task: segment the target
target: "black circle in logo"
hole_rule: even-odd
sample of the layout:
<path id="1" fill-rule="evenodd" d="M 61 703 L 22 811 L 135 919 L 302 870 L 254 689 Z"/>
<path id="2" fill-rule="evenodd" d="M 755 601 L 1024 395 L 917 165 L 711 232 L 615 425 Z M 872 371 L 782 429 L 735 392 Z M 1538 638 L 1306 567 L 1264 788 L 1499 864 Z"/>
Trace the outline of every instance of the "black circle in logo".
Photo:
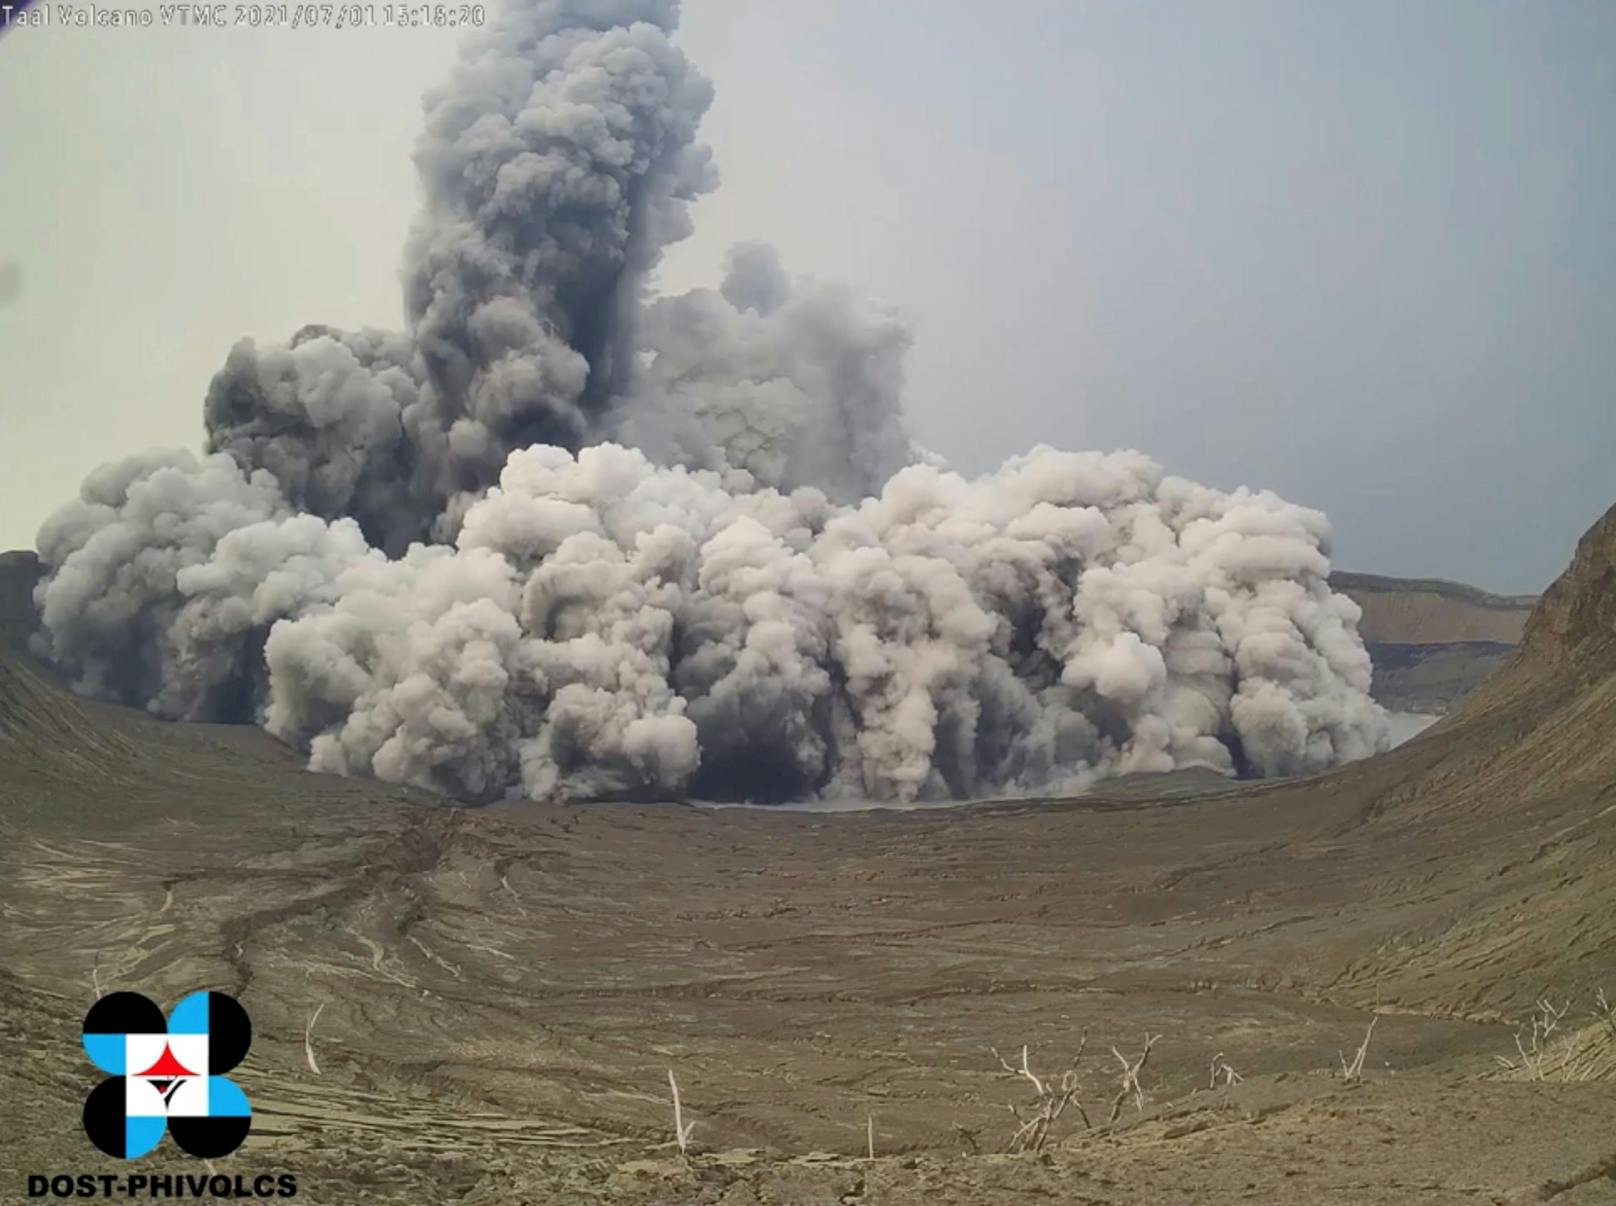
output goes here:
<path id="1" fill-rule="evenodd" d="M 86 1099 L 83 1111 L 83 1126 L 87 1135 L 97 1148 L 109 1155 L 120 1159 L 127 1158 L 126 1093 L 126 1077 L 118 1076 L 103 1081 L 92 1090 Z"/>
<path id="2" fill-rule="evenodd" d="M 122 991 L 107 994 L 95 1002 L 86 1015 L 83 1025 L 83 1032 L 89 1034 L 159 1034 L 167 1032 L 168 1024 L 163 1012 L 153 1001 L 139 993 Z"/>
<path id="3" fill-rule="evenodd" d="M 171 1117 L 168 1121 L 169 1133 L 178 1146 L 196 1158 L 212 1158 L 225 1156 L 235 1151 L 244 1141 L 249 1133 L 251 1118 L 245 1115 L 227 1116 Z"/>
<path id="4" fill-rule="evenodd" d="M 232 997 L 223 993 L 210 991 L 207 996 L 208 1054 L 210 1075 L 224 1074 L 239 1065 L 249 1050 L 252 1039 L 252 1026 L 246 1010 Z"/>

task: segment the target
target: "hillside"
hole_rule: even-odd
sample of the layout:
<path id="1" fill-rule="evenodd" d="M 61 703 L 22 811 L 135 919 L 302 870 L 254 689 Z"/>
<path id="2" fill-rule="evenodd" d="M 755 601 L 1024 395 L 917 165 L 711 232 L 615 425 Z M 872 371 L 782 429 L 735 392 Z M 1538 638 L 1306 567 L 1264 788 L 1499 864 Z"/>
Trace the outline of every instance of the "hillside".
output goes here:
<path id="1" fill-rule="evenodd" d="M 1510 767 L 1521 791 L 1562 790 L 1576 784 L 1598 784 L 1604 794 L 1616 795 L 1616 701 L 1616 508 L 1612 508 L 1580 541 L 1570 567 L 1547 591 L 1528 622 L 1521 644 L 1505 669 L 1480 687 L 1445 724 L 1461 731 L 1501 731 L 1493 765 Z"/>
<path id="2" fill-rule="evenodd" d="M 200 985 L 233 991 L 252 1013 L 256 1043 L 240 1076 L 259 1120 L 246 1148 L 219 1171 L 295 1170 L 302 1201 L 341 1203 L 990 1203 L 1040 1199 L 1120 1206 L 1174 1202 L 1452 1203 L 1545 1201 L 1581 1206 L 1616 1198 L 1616 1038 L 1592 1014 L 1597 988 L 1616 993 L 1616 510 L 1584 538 L 1574 563 L 1538 605 L 1506 667 L 1425 736 L 1387 755 L 1308 780 L 1234 786 L 1132 781 L 1078 800 L 1026 801 L 908 814 L 520 804 L 467 811 L 381 784 L 303 774 L 293 756 L 253 730 L 171 725 L 66 695 L 39 669 L 0 651 L 0 1072 L 1 1185 L 42 1168 L 103 1169 L 75 1129 L 87 1082 L 75 1027 L 96 990 L 135 988 L 167 1002 Z M 1073 1086 L 1094 1127 L 1067 1116 L 1041 1159 L 1001 1156 L 1029 1083 L 1002 1070 L 992 1048 L 1057 1075 L 1087 1032 Z M 1541 998 L 1567 1011 L 1538 1063 L 1524 1066 L 1514 1040 Z M 669 1155 L 668 1070 L 675 1071 L 700 1153 L 690 1168 Z M 1136 1100 L 1118 1096 L 1118 1052 L 1136 1058 L 1146 1032 L 1158 1036 Z M 1374 1020 L 1362 1081 L 1339 1074 Z M 145 1172 L 184 1170 L 166 1147 Z M 1243 1081 L 1209 1089 L 1220 1060 Z"/>
<path id="3" fill-rule="evenodd" d="M 1616 661 L 1616 508 L 1612 508 L 1580 539 L 1570 567 L 1549 589 L 1535 608 L 1524 630 L 1523 654 L 1512 678 L 1503 685 L 1507 690 L 1519 690 L 1541 679 L 1528 673 L 1536 668 L 1554 676 L 1570 668 L 1582 682 L 1609 672 Z"/>

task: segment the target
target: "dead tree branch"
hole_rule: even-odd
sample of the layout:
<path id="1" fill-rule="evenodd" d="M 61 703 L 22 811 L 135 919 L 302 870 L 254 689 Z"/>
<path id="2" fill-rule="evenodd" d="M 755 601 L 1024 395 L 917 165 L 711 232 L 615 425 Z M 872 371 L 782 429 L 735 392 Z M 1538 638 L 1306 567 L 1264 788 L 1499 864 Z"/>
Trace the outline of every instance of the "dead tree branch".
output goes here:
<path id="1" fill-rule="evenodd" d="M 1363 1068 L 1378 1015 L 1374 1015 L 1371 1019 L 1362 1042 L 1356 1051 L 1353 1059 L 1349 1062 L 1342 1053 L 1338 1052 L 1341 1063 L 1343 1080 L 1354 1082 L 1361 1080 Z"/>
<path id="2" fill-rule="evenodd" d="M 316 1060 L 312 1044 L 312 1033 L 318 1018 L 324 1007 L 323 1000 L 313 1012 L 306 1025 L 305 1034 L 305 1055 L 310 1071 L 316 1075 L 320 1075 L 320 1070 Z"/>
<path id="3" fill-rule="evenodd" d="M 1209 1069 L 1209 1089 L 1216 1090 L 1221 1084 L 1225 1087 L 1230 1087 L 1243 1081 L 1244 1077 L 1235 1070 L 1231 1065 L 1224 1061 L 1224 1056 L 1223 1052 L 1218 1052 L 1211 1059 Z"/>
<path id="4" fill-rule="evenodd" d="M 1109 1121 L 1113 1123 L 1117 1121 L 1124 1103 L 1130 1094 L 1134 1097 L 1137 1111 L 1143 1112 L 1145 1100 L 1139 1075 L 1146 1065 L 1154 1045 L 1163 1036 L 1159 1035 L 1151 1036 L 1147 1030 L 1142 1054 L 1132 1062 L 1113 1045 L 1112 1050 L 1122 1067 L 1119 1084 L 1119 1090 L 1112 1104 Z"/>
<path id="5" fill-rule="evenodd" d="M 1018 1125 L 1008 1144 L 1009 1153 L 1036 1152 L 1042 1150 L 1053 1128 L 1068 1108 L 1075 1108 L 1087 1130 L 1091 1125 L 1089 1117 L 1076 1096 L 1079 1085 L 1077 1066 L 1086 1049 L 1087 1029 L 1081 1033 L 1078 1047 L 1067 1069 L 1061 1073 L 1058 1083 L 1053 1077 L 1041 1077 L 1030 1068 L 1028 1048 L 1023 1045 L 1019 1067 L 1012 1065 L 995 1049 L 991 1050 L 1007 1074 L 1028 1081 L 1034 1093 L 1034 1106 L 1025 1116 L 1012 1104 L 1008 1108 Z M 975 1135 L 956 1127 L 975 1147 Z"/>
<path id="6" fill-rule="evenodd" d="M 689 1124 L 683 1123 L 682 1106 L 679 1090 L 672 1070 L 668 1069 L 667 1074 L 672 1096 L 672 1102 L 674 1118 L 675 1142 L 679 1150 L 681 1158 L 688 1164 L 689 1160 L 688 1142 L 695 1124 L 692 1120 Z"/>

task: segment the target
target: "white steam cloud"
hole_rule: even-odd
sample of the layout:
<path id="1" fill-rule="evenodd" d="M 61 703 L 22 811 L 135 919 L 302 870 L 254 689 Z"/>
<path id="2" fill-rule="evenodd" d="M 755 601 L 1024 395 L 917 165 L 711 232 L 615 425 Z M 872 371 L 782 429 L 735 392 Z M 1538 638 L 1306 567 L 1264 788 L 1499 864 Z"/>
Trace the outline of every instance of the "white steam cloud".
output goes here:
<path id="1" fill-rule="evenodd" d="M 427 204 L 406 256 L 406 333 L 304 328 L 285 346 L 237 345 L 207 394 L 208 455 L 154 451 L 99 470 L 41 530 L 43 648 L 84 690 L 174 718 L 254 721 L 309 753 L 311 768 L 413 783 L 475 801 L 502 797 L 796 799 L 820 795 L 905 800 L 1072 788 L 1109 774 L 1197 765 L 1262 776 L 1317 770 L 1382 749 L 1388 737 L 1351 601 L 1328 591 L 1325 518 L 1264 492 L 1219 492 L 1164 474 L 1144 455 L 1034 451 L 975 481 L 920 462 L 899 417 L 905 329 L 890 311 L 838 287 L 788 276 L 767 246 L 736 247 L 720 290 L 649 299 L 644 280 L 667 244 L 689 233 L 688 203 L 716 179 L 695 134 L 711 90 L 668 39 L 677 14 L 672 0 L 516 0 L 467 50 L 448 88 L 429 98 L 419 162 Z"/>

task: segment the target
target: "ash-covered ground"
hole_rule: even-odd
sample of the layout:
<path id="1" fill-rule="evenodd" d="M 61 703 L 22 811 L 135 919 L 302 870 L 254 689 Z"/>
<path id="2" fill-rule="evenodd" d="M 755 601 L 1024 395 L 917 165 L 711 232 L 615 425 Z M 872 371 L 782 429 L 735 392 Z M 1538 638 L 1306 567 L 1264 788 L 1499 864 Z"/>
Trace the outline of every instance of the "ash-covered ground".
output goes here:
<path id="1" fill-rule="evenodd" d="M 7 654 L 0 679 L 0 963 L 5 1193 L 28 1171 L 101 1167 L 77 1130 L 82 1095 L 97 1077 L 77 1049 L 78 1023 L 97 989 L 134 988 L 166 1002 L 201 985 L 235 993 L 253 1014 L 257 1039 L 240 1078 L 256 1109 L 254 1134 L 220 1171 L 297 1171 L 308 1202 L 1074 1202 L 1591 1203 L 1616 1199 L 1616 1031 L 1593 1011 L 1616 980 L 1616 511 L 1583 541 L 1575 565 L 1538 606 L 1516 659 L 1438 727 L 1397 751 L 1321 776 L 1264 785 L 1132 780 L 1084 798 L 846 816 L 628 805 L 455 807 L 406 789 L 306 773 L 297 757 L 252 728 L 172 724 L 71 696 L 22 655 Z M 1004 1154 L 1032 1090 L 992 1053 L 1058 1075 L 1088 1032 L 1074 1090 L 1092 1125 L 1068 1111 L 1039 1155 Z M 669 1069 L 678 1077 L 695 1152 L 688 1166 L 670 1151 Z M 1528 1062 L 1515 1042 L 1543 998 L 1567 1012 Z M 1113 1123 L 1120 1061 L 1137 1057 L 1149 1033 L 1161 1037 Z M 1374 1021 L 1360 1078 L 1341 1071 Z M 11 631 L 27 621 L 26 590 L 10 592 Z M 182 1168 L 163 1148 L 151 1169 Z"/>

